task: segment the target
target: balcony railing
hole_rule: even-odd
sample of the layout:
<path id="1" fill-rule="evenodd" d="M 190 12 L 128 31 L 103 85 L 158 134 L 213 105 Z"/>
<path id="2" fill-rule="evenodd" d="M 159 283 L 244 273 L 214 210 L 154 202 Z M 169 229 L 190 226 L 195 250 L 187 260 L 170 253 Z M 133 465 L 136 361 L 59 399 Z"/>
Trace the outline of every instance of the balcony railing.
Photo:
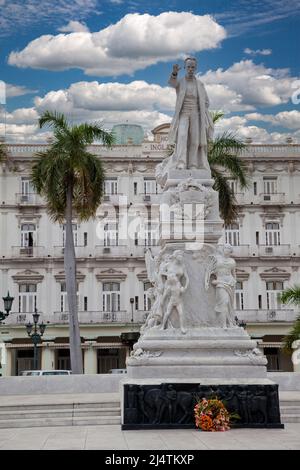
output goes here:
<path id="1" fill-rule="evenodd" d="M 12 246 L 11 249 L 11 253 L 14 258 L 19 257 L 44 257 L 45 255 L 45 247 L 39 246 L 30 246 L 26 247 L 22 246 Z M 6 256 L 7 257 L 9 257 L 9 251 Z"/>
<path id="2" fill-rule="evenodd" d="M 232 245 L 233 253 L 232 251 L 233 257 L 249 257 L 250 255 L 250 249 L 249 245 Z"/>
<path id="3" fill-rule="evenodd" d="M 142 325 L 145 321 L 147 312 L 141 311 L 134 311 L 133 313 L 125 311 L 108 312 L 98 311 L 88 311 L 84 312 L 80 311 L 78 314 L 79 324 L 129 324 Z M 39 323 L 43 322 L 45 324 L 68 324 L 69 320 L 69 312 L 54 312 L 51 314 L 47 314 L 41 313 L 39 319 Z M 3 323 L 6 325 L 24 325 L 27 323 L 32 323 L 33 319 L 32 317 L 33 313 L 10 313 Z"/>
<path id="4" fill-rule="evenodd" d="M 96 251 L 92 248 L 90 248 L 86 246 L 80 246 L 76 245 L 75 248 L 75 256 L 78 258 L 83 258 L 93 256 L 95 255 L 94 251 Z M 63 257 L 64 255 L 65 247 L 62 245 L 58 246 L 54 246 L 53 249 L 53 253 L 54 257 Z"/>
<path id="5" fill-rule="evenodd" d="M 278 193 L 260 193 L 259 196 L 259 200 L 260 204 L 284 204 L 285 202 L 285 198 L 286 194 L 284 193 L 280 193 L 276 192 Z"/>
<path id="6" fill-rule="evenodd" d="M 257 247 L 258 251 L 258 255 L 262 257 L 290 256 L 291 254 L 291 247 L 288 243 L 284 245 L 258 245 Z"/>
<path id="7" fill-rule="evenodd" d="M 300 144 L 262 144 L 264 145 L 256 144 L 251 144 L 246 146 L 246 148 L 241 151 L 242 156 L 248 158 L 259 156 L 268 156 L 273 157 L 275 156 L 279 158 L 284 157 L 288 155 L 300 155 Z"/>
<path id="8" fill-rule="evenodd" d="M 236 192 L 234 195 L 237 203 L 243 205 L 243 204 L 266 205 L 279 205 L 287 203 L 287 197 L 286 193 L 261 193 L 257 195 L 254 195 L 247 191 L 244 193 L 240 192 Z"/>
<path id="9" fill-rule="evenodd" d="M 38 194 L 34 193 L 26 193 L 28 194 L 20 193 L 16 193 L 16 203 L 17 205 L 26 206 L 31 206 L 44 204 L 42 199 Z"/>
<path id="10" fill-rule="evenodd" d="M 152 204 L 159 205 L 161 201 L 161 196 L 163 196 L 159 193 L 152 193 L 146 192 L 148 193 L 139 193 L 138 198 L 141 203 L 148 204 Z"/>
<path id="11" fill-rule="evenodd" d="M 293 310 L 285 310 L 277 309 L 275 310 L 238 310 L 235 312 L 237 317 L 239 321 L 249 322 L 249 323 L 272 322 L 294 322 L 299 314 L 299 313 Z"/>
<path id="12" fill-rule="evenodd" d="M 133 249 L 132 251 L 128 245 L 107 245 L 101 244 L 103 245 L 96 245 L 95 248 L 94 252 L 96 257 L 108 256 L 113 258 L 114 257 L 125 257 L 130 256 L 131 252 L 131 250 L 133 254 Z"/>

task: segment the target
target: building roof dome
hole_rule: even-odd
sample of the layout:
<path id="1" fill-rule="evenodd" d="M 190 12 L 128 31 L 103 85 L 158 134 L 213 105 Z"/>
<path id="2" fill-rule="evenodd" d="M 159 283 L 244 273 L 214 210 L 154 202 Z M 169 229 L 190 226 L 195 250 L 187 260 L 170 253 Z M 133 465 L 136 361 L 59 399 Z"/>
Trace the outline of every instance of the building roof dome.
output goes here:
<path id="1" fill-rule="evenodd" d="M 144 131 L 142 126 L 133 124 L 118 124 L 113 126 L 112 131 L 115 136 L 115 145 L 139 145 L 143 142 L 144 138 Z"/>

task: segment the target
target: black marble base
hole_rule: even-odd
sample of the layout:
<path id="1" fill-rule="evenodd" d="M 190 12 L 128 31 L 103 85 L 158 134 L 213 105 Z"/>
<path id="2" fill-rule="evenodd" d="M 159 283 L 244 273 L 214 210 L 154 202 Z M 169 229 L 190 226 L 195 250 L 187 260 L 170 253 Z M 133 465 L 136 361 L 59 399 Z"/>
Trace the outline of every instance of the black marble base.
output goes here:
<path id="1" fill-rule="evenodd" d="M 178 429 L 195 428 L 194 419 L 194 407 L 198 399 L 216 397 L 222 400 L 229 411 L 237 413 L 241 418 L 232 423 L 232 427 L 245 428 L 283 428 L 280 419 L 278 388 L 277 384 L 263 385 L 221 385 L 202 385 L 198 383 L 162 383 L 158 385 L 124 384 L 124 401 L 122 430 L 136 429 Z"/>

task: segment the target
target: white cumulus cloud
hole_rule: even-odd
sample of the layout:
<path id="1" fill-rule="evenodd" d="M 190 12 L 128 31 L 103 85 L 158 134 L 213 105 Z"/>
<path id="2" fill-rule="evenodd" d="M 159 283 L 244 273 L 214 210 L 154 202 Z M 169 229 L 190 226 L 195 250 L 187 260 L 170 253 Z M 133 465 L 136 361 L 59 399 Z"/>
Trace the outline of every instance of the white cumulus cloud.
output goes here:
<path id="1" fill-rule="evenodd" d="M 247 120 L 260 121 L 264 122 L 268 122 L 275 126 L 279 126 L 294 130 L 300 130 L 300 111 L 296 110 L 290 111 L 283 111 L 276 114 L 275 115 L 269 114 L 251 113 L 246 115 Z"/>
<path id="2" fill-rule="evenodd" d="M 249 48 L 245 48 L 244 51 L 246 54 L 254 56 L 259 55 L 265 56 L 273 54 L 272 53 L 272 49 L 258 49 L 254 50 Z"/>
<path id="3" fill-rule="evenodd" d="M 89 32 L 89 28 L 87 27 L 85 23 L 82 23 L 78 21 L 70 20 L 67 25 L 58 28 L 58 31 L 63 32 Z"/>
<path id="4" fill-rule="evenodd" d="M 257 65 L 251 60 L 244 60 L 235 63 L 227 69 L 208 70 L 201 78 L 208 85 L 214 87 L 222 85 L 226 87 L 227 93 L 230 91 L 235 92 L 239 110 L 245 109 L 246 110 L 255 109 L 261 106 L 274 106 L 286 103 L 290 100 L 292 92 L 292 85 L 296 78 L 291 76 L 289 69 L 278 69 L 268 68 L 261 64 Z M 229 111 L 232 109 L 229 105 Z"/>
<path id="5" fill-rule="evenodd" d="M 188 12 L 165 12 L 157 16 L 135 13 L 126 15 L 119 21 L 98 32 L 73 32 L 69 34 L 47 35 L 42 36 L 32 41 L 21 51 L 13 51 L 9 56 L 8 63 L 20 67 L 27 67 L 51 70 L 64 70 L 72 68 L 79 68 L 84 70 L 86 74 L 105 76 L 116 76 L 122 74 L 131 74 L 137 70 L 145 68 L 150 65 L 184 56 L 185 54 L 218 47 L 220 43 L 226 36 L 226 31 L 209 15 L 198 16 Z"/>

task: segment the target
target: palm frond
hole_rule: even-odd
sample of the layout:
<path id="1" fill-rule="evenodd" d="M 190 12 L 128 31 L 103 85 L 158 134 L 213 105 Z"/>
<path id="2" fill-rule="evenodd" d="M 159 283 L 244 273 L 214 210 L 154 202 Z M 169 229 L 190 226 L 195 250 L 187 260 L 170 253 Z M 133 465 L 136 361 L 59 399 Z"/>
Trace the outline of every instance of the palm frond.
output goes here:
<path id="1" fill-rule="evenodd" d="M 291 304 L 300 305 L 300 287 L 299 285 L 295 285 L 293 286 L 288 288 L 283 291 L 280 295 L 280 301 L 284 304 Z"/>
<path id="2" fill-rule="evenodd" d="M 53 112 L 49 111 L 45 111 L 43 115 L 39 118 L 39 127 L 41 128 L 45 126 L 46 124 L 58 130 L 59 129 L 66 131 L 68 130 L 68 123 L 64 114 L 56 112 L 56 111 Z"/>
<path id="3" fill-rule="evenodd" d="M 224 112 L 220 111 L 213 111 L 212 113 L 211 111 L 211 116 L 214 124 L 218 121 L 224 116 Z"/>
<path id="4" fill-rule="evenodd" d="M 8 157 L 8 153 L 6 145 L 2 142 L 0 142 L 0 162 L 2 162 Z"/>
<path id="5" fill-rule="evenodd" d="M 288 353 L 292 352 L 292 346 L 293 342 L 300 339 L 300 316 L 298 316 L 290 332 L 284 337 L 283 342 L 283 347 L 284 351 Z"/>
<path id="6" fill-rule="evenodd" d="M 219 170 L 212 166 L 212 176 L 215 181 L 214 184 L 213 189 L 219 192 L 219 208 L 220 212 L 225 224 L 229 224 L 235 221 L 237 218 L 238 213 L 236 203 L 235 197 L 228 183 L 227 179 Z"/>
<path id="7" fill-rule="evenodd" d="M 82 138 L 86 144 L 91 144 L 95 140 L 99 140 L 108 147 L 112 146 L 115 140 L 113 133 L 108 132 L 103 129 L 100 125 L 94 124 L 83 123 L 76 127 L 76 131 Z"/>

